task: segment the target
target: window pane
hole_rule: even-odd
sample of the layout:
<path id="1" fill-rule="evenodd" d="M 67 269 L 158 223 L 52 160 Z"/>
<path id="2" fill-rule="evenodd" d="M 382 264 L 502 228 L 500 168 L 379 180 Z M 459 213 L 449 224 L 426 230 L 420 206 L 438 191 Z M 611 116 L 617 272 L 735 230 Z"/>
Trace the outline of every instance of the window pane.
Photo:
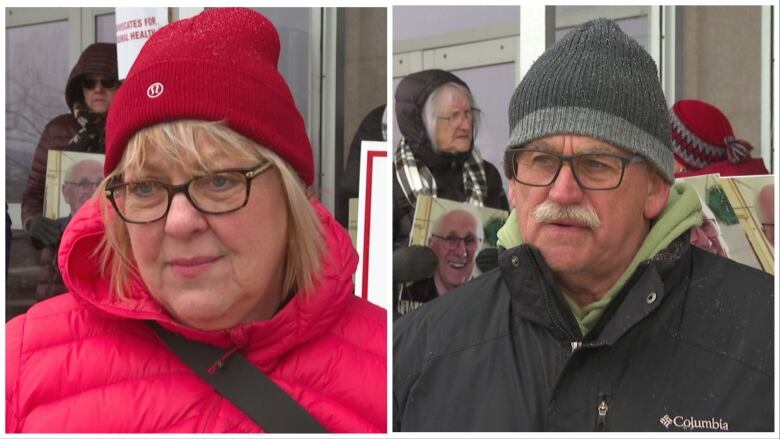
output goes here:
<path id="1" fill-rule="evenodd" d="M 393 40 L 398 41 L 407 40 L 469 30 L 516 24 L 519 20 L 520 8 L 515 6 L 396 6 L 393 9 Z"/>
<path id="2" fill-rule="evenodd" d="M 615 23 L 628 35 L 634 39 L 647 51 L 649 48 L 649 20 L 647 15 L 621 18 L 614 19 Z M 593 10 L 593 16 L 587 18 L 586 21 L 602 14 L 604 10 L 610 8 L 602 6 L 556 6 L 556 17 L 559 18 L 568 14 L 575 14 L 587 16 L 589 10 Z M 565 27 L 560 27 L 556 26 L 556 41 L 558 41 L 577 25 L 582 23 L 577 23 L 576 25 Z"/>
<path id="3" fill-rule="evenodd" d="M 303 117 L 308 130 L 309 124 L 307 119 L 309 103 L 309 83 L 310 71 L 309 67 L 310 55 L 310 8 L 253 8 L 273 22 L 277 29 L 281 40 L 281 52 L 278 65 L 280 72 L 289 85 L 296 104 Z"/>
<path id="4" fill-rule="evenodd" d="M 68 65 L 68 25 L 66 20 L 6 29 L 6 201 L 10 203 L 20 202 L 35 149 L 41 133 L 48 122 L 55 116 L 68 111 L 65 101 L 64 90 L 69 72 Z"/>
<path id="5" fill-rule="evenodd" d="M 107 14 L 103 15 L 95 16 L 96 34 L 96 42 L 116 43 L 115 18 L 115 14 Z"/>

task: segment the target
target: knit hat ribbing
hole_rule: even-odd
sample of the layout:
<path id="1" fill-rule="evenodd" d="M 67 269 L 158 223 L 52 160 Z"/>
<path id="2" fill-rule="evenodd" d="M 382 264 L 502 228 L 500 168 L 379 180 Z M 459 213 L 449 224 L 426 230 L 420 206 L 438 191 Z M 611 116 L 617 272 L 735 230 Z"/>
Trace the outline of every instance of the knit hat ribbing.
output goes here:
<path id="1" fill-rule="evenodd" d="M 704 168 L 718 162 L 726 160 L 732 163 L 740 163 L 750 159 L 750 151 L 754 148 L 747 141 L 736 139 L 730 123 L 726 116 L 715 106 L 699 100 L 680 100 L 672 108 L 670 122 L 672 134 L 672 144 L 675 157 L 690 170 L 696 170 Z"/>
<path id="2" fill-rule="evenodd" d="M 230 128 L 278 154 L 295 169 L 308 186 L 312 183 L 314 174 L 312 150 L 301 115 L 298 111 L 289 88 L 277 69 L 280 47 L 279 36 L 272 23 L 262 15 L 248 9 L 231 8 L 207 10 L 194 17 L 172 23 L 155 32 L 145 44 L 112 102 L 107 121 L 105 175 L 109 174 L 119 162 L 130 138 L 142 128 L 163 122 L 184 119 L 196 119 L 210 121 L 225 121 Z"/>
<path id="3" fill-rule="evenodd" d="M 532 140 L 552 135 L 568 133 L 597 138 L 646 158 L 669 183 L 674 181 L 673 160 L 668 122 L 669 114 L 654 62 L 648 53 L 635 41 L 629 37 L 611 20 L 600 18 L 580 25 L 548 49 L 536 60 L 514 92 L 509 108 L 509 123 L 511 130 L 508 147 L 521 146 Z"/>

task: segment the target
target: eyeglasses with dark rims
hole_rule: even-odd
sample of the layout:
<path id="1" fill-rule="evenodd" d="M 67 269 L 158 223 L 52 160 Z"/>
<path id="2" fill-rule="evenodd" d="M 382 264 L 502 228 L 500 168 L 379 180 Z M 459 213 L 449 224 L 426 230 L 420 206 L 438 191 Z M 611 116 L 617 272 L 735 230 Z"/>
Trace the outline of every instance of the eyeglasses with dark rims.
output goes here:
<path id="1" fill-rule="evenodd" d="M 519 183 L 530 186 L 542 187 L 551 185 L 556 179 L 564 163 L 568 163 L 575 179 L 581 188 L 591 190 L 611 190 L 620 186 L 627 165 L 644 161 L 643 157 L 639 155 L 627 156 L 604 152 L 593 152 L 571 155 L 562 155 L 552 151 L 539 149 L 511 148 L 505 152 L 505 161 L 511 165 L 512 178 Z"/>
<path id="2" fill-rule="evenodd" d="M 228 169 L 194 177 L 189 182 L 179 185 L 172 185 L 154 180 L 144 180 L 109 184 L 104 194 L 111 202 L 119 216 L 127 223 L 142 224 L 155 222 L 165 217 L 170 209 L 173 196 L 182 192 L 197 211 L 209 214 L 226 214 L 242 208 L 247 204 L 251 186 L 251 181 L 272 166 L 272 162 L 266 161 L 254 167 L 246 169 Z"/>
<path id="3" fill-rule="evenodd" d="M 447 121 L 449 125 L 453 128 L 460 126 L 464 118 L 473 126 L 475 119 L 478 119 L 482 111 L 476 108 L 469 109 L 471 110 L 454 112 L 448 116 L 436 116 L 437 119 L 443 120 Z"/>
<path id="4" fill-rule="evenodd" d="M 450 250 L 453 250 L 457 248 L 460 242 L 463 242 L 464 246 L 466 250 L 471 251 L 475 250 L 480 243 L 481 239 L 475 236 L 470 234 L 464 237 L 457 236 L 456 234 L 451 234 L 447 236 L 444 236 L 436 234 L 431 234 L 432 237 L 442 240 L 446 243 L 446 247 Z"/>

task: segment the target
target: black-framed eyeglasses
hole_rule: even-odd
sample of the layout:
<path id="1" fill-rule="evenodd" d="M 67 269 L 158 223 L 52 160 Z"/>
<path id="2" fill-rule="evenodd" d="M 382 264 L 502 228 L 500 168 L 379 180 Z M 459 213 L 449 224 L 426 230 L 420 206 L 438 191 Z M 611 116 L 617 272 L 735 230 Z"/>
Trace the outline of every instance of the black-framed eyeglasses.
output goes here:
<path id="1" fill-rule="evenodd" d="M 118 214 L 126 223 L 143 224 L 157 221 L 167 216 L 174 194 L 183 193 L 189 201 L 198 211 L 209 214 L 225 214 L 238 210 L 247 204 L 252 180 L 271 167 L 271 162 L 266 161 L 253 168 L 243 169 L 227 169 L 195 177 L 188 182 L 180 185 L 173 185 L 153 180 L 147 180 L 109 185 L 105 191 L 105 195 L 111 202 Z"/>
<path id="2" fill-rule="evenodd" d="M 446 245 L 449 250 L 453 250 L 457 248 L 460 242 L 463 242 L 465 249 L 470 251 L 475 250 L 480 243 L 481 243 L 481 239 L 475 236 L 470 234 L 464 237 L 460 237 L 454 234 L 446 236 L 435 234 L 431 234 L 432 237 L 445 241 Z"/>
<path id="3" fill-rule="evenodd" d="M 81 80 L 82 87 L 86 89 L 91 90 L 95 88 L 99 82 L 103 88 L 108 89 L 112 89 L 117 86 L 119 81 L 115 79 L 111 78 L 103 78 L 99 80 L 92 78 L 86 78 L 86 77 Z"/>
<path id="4" fill-rule="evenodd" d="M 446 120 L 450 126 L 454 128 L 460 126 L 464 118 L 471 124 L 473 125 L 475 120 L 480 116 L 481 112 L 478 108 L 473 108 L 466 111 L 461 111 L 455 112 L 447 116 L 438 116 L 435 118 L 442 120 Z"/>
<path id="5" fill-rule="evenodd" d="M 556 179 L 559 174 L 564 162 L 568 163 L 577 182 L 581 188 L 591 190 L 610 190 L 619 187 L 622 182 L 626 165 L 646 160 L 641 155 L 626 156 L 610 153 L 595 152 L 571 155 L 562 155 L 551 151 L 535 149 L 511 148 L 506 151 L 505 156 L 506 163 L 511 163 L 512 177 L 517 182 L 525 185 L 541 187 L 551 185 Z"/>

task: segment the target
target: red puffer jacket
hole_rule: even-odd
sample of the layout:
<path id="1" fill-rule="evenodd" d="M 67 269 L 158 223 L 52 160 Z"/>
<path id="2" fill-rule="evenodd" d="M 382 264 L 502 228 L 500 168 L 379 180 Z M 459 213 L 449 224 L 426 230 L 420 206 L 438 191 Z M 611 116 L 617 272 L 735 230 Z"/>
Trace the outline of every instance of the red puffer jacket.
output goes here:
<path id="1" fill-rule="evenodd" d="M 170 330 L 189 338 L 225 348 L 241 345 L 240 351 L 300 404 L 331 432 L 386 432 L 386 311 L 353 295 L 352 277 L 358 258 L 345 231 L 319 203 L 314 202 L 325 231 L 327 250 L 319 283 L 310 291 L 298 294 L 270 320 L 248 323 L 223 331 L 202 331 L 180 325 L 139 285 L 132 290 L 132 300 L 120 301 L 108 294 L 108 283 L 98 275 L 98 265 L 92 254 L 105 230 L 93 199 L 72 220 L 62 239 L 59 261 L 70 293 L 41 302 L 6 325 L 6 432 L 140 432 L 176 433 L 225 432 L 238 433 L 263 432 L 255 423 L 192 372 L 155 334 L 145 320 L 154 320 Z"/>

